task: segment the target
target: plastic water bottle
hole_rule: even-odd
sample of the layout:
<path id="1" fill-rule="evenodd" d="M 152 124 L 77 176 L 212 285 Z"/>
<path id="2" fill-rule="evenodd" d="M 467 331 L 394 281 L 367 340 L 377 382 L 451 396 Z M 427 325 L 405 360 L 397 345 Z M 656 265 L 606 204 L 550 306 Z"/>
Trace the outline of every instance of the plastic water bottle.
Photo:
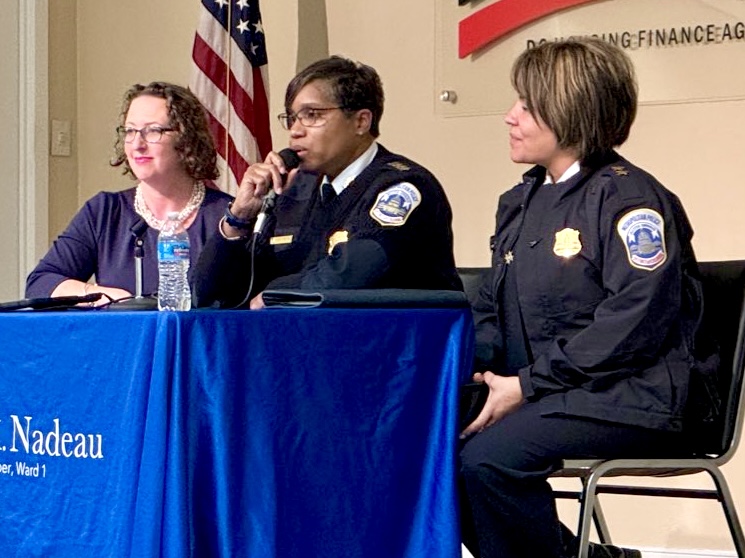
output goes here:
<path id="1" fill-rule="evenodd" d="M 191 309 L 191 295 L 187 278 L 190 262 L 190 241 L 187 233 L 180 225 L 177 212 L 168 213 L 168 218 L 158 237 L 158 266 L 159 272 L 158 305 L 159 310 L 169 310 L 184 311 Z"/>

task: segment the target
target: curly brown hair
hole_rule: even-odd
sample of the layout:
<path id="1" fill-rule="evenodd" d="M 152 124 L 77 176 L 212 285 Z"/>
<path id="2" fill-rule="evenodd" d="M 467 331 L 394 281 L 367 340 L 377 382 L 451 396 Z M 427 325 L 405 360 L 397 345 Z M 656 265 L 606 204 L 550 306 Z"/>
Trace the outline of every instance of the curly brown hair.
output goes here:
<path id="1" fill-rule="evenodd" d="M 194 94 L 186 88 L 166 82 L 152 82 L 147 85 L 136 84 L 129 88 L 125 94 L 119 119 L 119 126 L 124 126 L 131 103 L 136 97 L 149 96 L 165 99 L 169 120 L 168 125 L 177 131 L 174 147 L 186 172 L 195 180 L 215 180 L 219 175 L 217 164 L 217 154 L 213 139 L 210 133 L 204 108 Z M 124 174 L 136 179 L 125 154 L 123 137 L 118 134 L 115 144 L 115 156 L 110 162 L 111 166 L 122 166 Z"/>

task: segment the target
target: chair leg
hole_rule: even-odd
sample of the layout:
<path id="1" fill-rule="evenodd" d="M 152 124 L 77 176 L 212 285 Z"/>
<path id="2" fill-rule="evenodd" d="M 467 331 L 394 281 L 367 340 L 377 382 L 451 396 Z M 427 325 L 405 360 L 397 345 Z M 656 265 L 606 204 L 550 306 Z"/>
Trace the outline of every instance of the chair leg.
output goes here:
<path id="1" fill-rule="evenodd" d="M 596 498 L 592 512 L 593 522 L 601 544 L 612 544 L 610 533 L 604 516 L 599 498 Z M 582 492 L 580 496 L 580 502 L 584 497 L 587 478 L 581 478 L 582 488 Z"/>
<path id="2" fill-rule="evenodd" d="M 614 468 L 610 463 L 603 463 L 594 470 L 583 483 L 578 533 L 579 543 L 578 558 L 588 558 L 589 542 L 589 534 L 592 520 L 594 520 L 601 542 L 610 544 L 610 536 L 597 497 L 598 482 L 606 473 Z M 727 483 L 721 471 L 716 465 L 705 464 L 700 468 L 710 474 L 715 485 L 719 500 L 722 506 L 735 547 L 738 558 L 745 558 L 745 536 Z M 701 467 L 701 462 L 696 465 Z"/>
<path id="3" fill-rule="evenodd" d="M 602 509 L 599 498 L 596 498 L 595 504 L 593 510 L 593 520 L 598 536 L 600 544 L 612 544 L 610 533 Z"/>
<path id="4" fill-rule="evenodd" d="M 738 557 L 739 558 L 745 558 L 745 538 L 728 485 L 722 473 L 718 467 L 706 468 L 709 473 L 716 486 L 719 497 L 728 525 Z"/>
<path id="5" fill-rule="evenodd" d="M 597 504 L 597 496 L 596 492 L 597 480 L 592 473 L 583 483 L 583 487 L 580 505 L 579 523 L 577 532 L 577 536 L 579 541 L 577 558 L 588 558 L 589 550 L 589 536 Z M 602 510 L 599 515 L 602 517 Z"/>

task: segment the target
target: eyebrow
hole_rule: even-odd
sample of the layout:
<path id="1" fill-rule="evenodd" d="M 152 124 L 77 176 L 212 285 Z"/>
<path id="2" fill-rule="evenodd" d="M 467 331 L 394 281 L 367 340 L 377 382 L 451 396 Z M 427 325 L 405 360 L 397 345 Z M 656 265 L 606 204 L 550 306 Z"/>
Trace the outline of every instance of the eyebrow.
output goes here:
<path id="1" fill-rule="evenodd" d="M 321 102 L 315 102 L 313 103 L 303 104 L 299 107 L 298 111 L 293 112 L 297 112 L 304 109 L 317 109 L 328 108 Z"/>
<path id="2" fill-rule="evenodd" d="M 165 127 L 170 127 L 169 123 L 164 124 L 159 122 L 149 122 L 144 124 L 143 128 L 146 127 L 156 126 Z M 135 123 L 131 121 L 126 121 L 124 126 L 129 126 L 136 127 L 136 123 Z"/>

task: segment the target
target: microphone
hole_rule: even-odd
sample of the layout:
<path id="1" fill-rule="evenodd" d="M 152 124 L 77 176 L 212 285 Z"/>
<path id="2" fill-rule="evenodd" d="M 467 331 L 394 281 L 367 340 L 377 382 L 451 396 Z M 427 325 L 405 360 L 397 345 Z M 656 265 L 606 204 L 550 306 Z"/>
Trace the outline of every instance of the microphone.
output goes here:
<path id="1" fill-rule="evenodd" d="M 129 228 L 135 239 L 134 241 L 135 247 L 134 251 L 135 263 L 135 298 L 142 298 L 142 261 L 144 257 L 144 241 L 143 236 L 148 227 L 148 226 L 144 219 L 140 218 Z"/>
<path id="2" fill-rule="evenodd" d="M 276 193 L 271 187 L 269 191 L 263 199 L 262 206 L 258 215 L 256 221 L 253 231 L 254 236 L 260 234 L 264 226 L 267 216 L 273 210 L 276 200 Z M 289 148 L 284 148 L 278 154 L 281 158 L 288 172 L 298 167 L 302 161 L 295 151 Z M 286 175 L 283 175 L 283 184 L 286 179 Z"/>
<path id="3" fill-rule="evenodd" d="M 157 308 L 157 300 L 149 294 L 146 298 L 142 293 L 143 283 L 143 266 L 145 234 L 148 228 L 148 224 L 140 217 L 129 229 L 134 238 L 135 289 L 135 297 L 112 301 L 112 303 L 104 307 L 108 310 L 113 311 L 153 310 Z"/>

